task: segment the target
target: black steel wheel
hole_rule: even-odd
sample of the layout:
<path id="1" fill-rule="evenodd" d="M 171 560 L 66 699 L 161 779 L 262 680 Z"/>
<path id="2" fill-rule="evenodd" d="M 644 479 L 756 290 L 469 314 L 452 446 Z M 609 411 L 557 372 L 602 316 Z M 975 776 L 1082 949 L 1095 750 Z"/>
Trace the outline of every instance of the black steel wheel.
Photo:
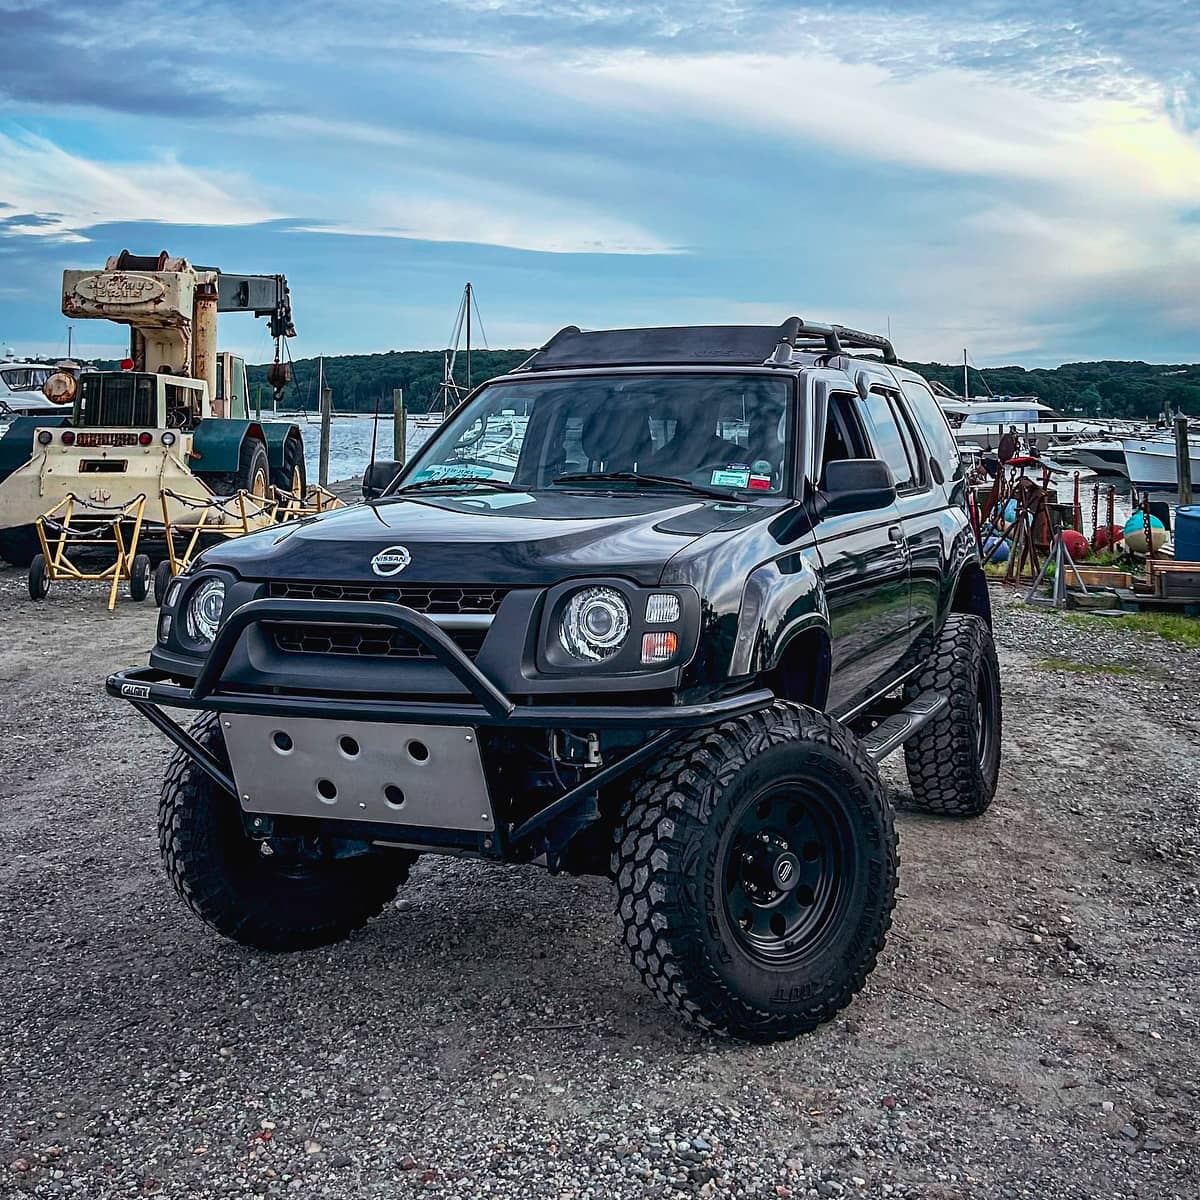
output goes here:
<path id="1" fill-rule="evenodd" d="M 131 564 L 131 571 L 129 585 L 129 597 L 136 602 L 144 601 L 149 593 L 151 574 L 151 561 L 148 555 L 139 553 L 134 558 Z"/>
<path id="2" fill-rule="evenodd" d="M 926 811 L 962 817 L 979 816 L 990 806 L 996 790 L 1001 758 L 1002 712 L 999 666 L 990 629 L 979 616 L 952 613 L 947 619 L 937 642 L 921 673 L 906 689 L 907 700 L 927 691 L 939 691 L 947 695 L 950 706 L 905 745 L 906 765 L 915 806 Z"/>
<path id="3" fill-rule="evenodd" d="M 406 878 L 415 855 L 400 851 L 346 853 L 346 846 L 314 836 L 292 836 L 264 842 L 248 836 L 238 799 L 222 789 L 182 751 L 176 751 L 169 763 L 159 804 L 158 825 L 160 848 L 166 870 L 178 894 L 207 925 L 228 938 L 269 951 L 295 951 L 340 941 L 380 912 Z M 220 760 L 225 761 L 224 745 L 215 714 L 204 714 L 190 727 L 193 737 Z"/>
<path id="4" fill-rule="evenodd" d="M 153 594 L 155 605 L 161 607 L 165 598 L 168 587 L 173 577 L 170 559 L 163 559 L 158 564 L 153 573 Z"/>
<path id="5" fill-rule="evenodd" d="M 624 939 L 636 969 L 651 990 L 691 1021 L 718 1033 L 761 1042 L 792 1037 L 832 1018 L 862 986 L 883 945 L 894 901 L 899 861 L 891 807 L 872 762 L 856 739 L 836 721 L 799 706 L 781 703 L 684 738 L 641 782 L 623 810 L 613 860 Z"/>
<path id="6" fill-rule="evenodd" d="M 38 553 L 33 558 L 29 568 L 28 579 L 28 589 L 31 599 L 38 601 L 45 599 L 50 589 L 51 583 L 46 560 L 43 554 Z"/>
<path id="7" fill-rule="evenodd" d="M 837 797 L 811 779 L 799 778 L 779 782 L 748 798 L 735 816 L 724 867 L 726 915 L 746 953 L 767 965 L 788 965 L 804 961 L 819 949 L 822 936 L 836 925 L 849 893 L 853 839 Z"/>

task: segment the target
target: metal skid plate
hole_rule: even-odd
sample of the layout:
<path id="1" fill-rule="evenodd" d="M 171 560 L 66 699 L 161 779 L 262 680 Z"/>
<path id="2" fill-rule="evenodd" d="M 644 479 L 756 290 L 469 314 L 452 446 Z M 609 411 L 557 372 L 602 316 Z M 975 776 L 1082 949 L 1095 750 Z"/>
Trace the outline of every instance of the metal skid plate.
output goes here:
<path id="1" fill-rule="evenodd" d="M 243 810 L 257 813 L 376 822 L 408 826 L 491 832 L 495 825 L 475 729 L 467 727 L 445 727 L 229 714 L 221 717 L 222 730 Z"/>

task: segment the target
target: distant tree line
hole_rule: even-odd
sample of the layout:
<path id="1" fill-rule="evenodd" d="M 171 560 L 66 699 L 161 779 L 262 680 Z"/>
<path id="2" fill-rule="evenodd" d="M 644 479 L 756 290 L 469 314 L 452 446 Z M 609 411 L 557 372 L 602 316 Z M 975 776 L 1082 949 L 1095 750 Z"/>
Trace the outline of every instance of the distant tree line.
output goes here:
<path id="1" fill-rule="evenodd" d="M 1128 361 L 1097 361 L 1028 370 L 1017 365 L 969 371 L 971 394 L 1032 395 L 1061 412 L 1095 417 L 1153 419 L 1166 410 L 1200 416 L 1200 364 L 1159 365 Z M 443 351 L 391 351 L 377 354 L 328 356 L 323 364 L 335 411 L 373 412 L 378 401 L 385 412 L 390 407 L 393 389 L 403 388 L 407 410 L 421 413 L 441 406 L 444 359 Z M 472 354 L 472 385 L 511 371 L 532 353 L 531 349 L 477 351 Z M 300 359 L 295 364 L 294 378 L 285 392 L 285 407 L 317 410 L 317 359 Z M 904 364 L 930 380 L 937 380 L 959 394 L 962 389 L 962 367 L 950 364 L 912 362 Z M 270 404 L 266 365 L 247 366 L 252 404 L 257 386 L 262 385 L 264 405 Z M 459 354 L 455 375 L 460 386 L 465 386 L 465 355 Z M 107 369 L 117 369 L 117 362 L 96 364 Z"/>
<path id="2" fill-rule="evenodd" d="M 1200 364 L 1158 365 L 1128 361 L 1101 361 L 1065 364 L 1057 368 L 1028 370 L 1015 366 L 969 370 L 972 395 L 986 394 L 988 389 L 996 395 L 1032 395 L 1059 411 L 1092 417 L 1151 419 L 1166 411 L 1200 415 Z M 935 363 L 907 363 L 909 367 L 931 380 L 939 381 L 959 394 L 962 390 L 962 367 Z"/>
<path id="3" fill-rule="evenodd" d="M 324 381 L 331 390 L 333 410 L 343 412 L 374 412 L 377 401 L 384 411 L 390 411 L 393 389 L 402 388 L 407 411 L 424 412 L 441 407 L 445 357 L 443 351 L 390 351 L 376 354 L 328 356 L 324 360 Z M 286 389 L 284 402 L 288 408 L 315 410 L 319 407 L 317 359 L 300 359 L 294 363 L 293 380 Z M 473 351 L 471 358 L 471 386 L 509 372 L 530 356 L 531 350 Z M 263 386 L 264 405 L 269 402 L 268 365 L 248 365 L 247 371 L 252 401 L 258 384 Z M 466 354 L 459 354 L 454 375 L 460 389 L 466 386 Z"/>

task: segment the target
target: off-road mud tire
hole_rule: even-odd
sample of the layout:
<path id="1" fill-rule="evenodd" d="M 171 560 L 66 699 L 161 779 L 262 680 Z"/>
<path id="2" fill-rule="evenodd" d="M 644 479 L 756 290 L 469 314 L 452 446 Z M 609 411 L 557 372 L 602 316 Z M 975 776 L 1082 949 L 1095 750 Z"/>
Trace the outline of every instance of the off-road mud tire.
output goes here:
<path id="1" fill-rule="evenodd" d="M 617 829 L 611 868 L 618 888 L 618 912 L 633 965 L 648 988 L 685 1018 L 715 1033 L 763 1042 L 793 1037 L 831 1019 L 860 990 L 874 966 L 890 924 L 898 872 L 898 852 L 891 805 L 869 757 L 848 730 L 824 715 L 779 701 L 771 707 L 684 737 L 643 777 L 626 804 Z M 851 833 L 843 899 L 822 928 L 812 952 L 799 962 L 765 964 L 740 939 L 723 896 L 732 871 L 730 857 L 742 818 L 756 808 L 761 796 L 790 782 L 819 789 Z"/>
<path id="2" fill-rule="evenodd" d="M 284 444 L 280 466 L 271 469 L 270 480 L 272 486 L 303 498 L 307 483 L 305 458 L 302 441 L 297 437 L 288 437 Z"/>
<path id="3" fill-rule="evenodd" d="M 976 615 L 950 614 L 922 671 L 906 689 L 906 700 L 932 690 L 947 694 L 950 706 L 905 745 L 906 767 L 915 807 L 928 812 L 961 817 L 979 816 L 990 806 L 995 792 L 1001 756 L 1002 717 L 998 662 L 991 631 L 984 620 Z M 982 741 L 980 735 L 981 722 L 985 725 Z"/>
<path id="4" fill-rule="evenodd" d="M 30 564 L 28 578 L 28 591 L 32 600 L 39 601 L 45 599 L 49 592 L 51 584 L 46 560 L 43 554 L 37 553 Z"/>
<path id="5" fill-rule="evenodd" d="M 246 836 L 237 799 L 222 789 L 181 749 L 170 760 L 162 789 L 158 817 L 159 847 L 168 876 L 177 892 L 199 918 L 227 938 L 268 951 L 297 951 L 341 941 L 381 911 L 406 879 L 414 856 L 400 852 L 332 860 L 297 878 L 280 869 L 273 859 L 260 856 L 258 843 Z M 192 736 L 214 756 L 225 761 L 224 746 L 215 714 L 202 714 L 191 727 Z"/>
<path id="6" fill-rule="evenodd" d="M 136 554 L 132 562 L 129 586 L 129 597 L 136 602 L 141 602 L 145 600 L 150 591 L 151 571 L 151 560 L 147 554 Z"/>

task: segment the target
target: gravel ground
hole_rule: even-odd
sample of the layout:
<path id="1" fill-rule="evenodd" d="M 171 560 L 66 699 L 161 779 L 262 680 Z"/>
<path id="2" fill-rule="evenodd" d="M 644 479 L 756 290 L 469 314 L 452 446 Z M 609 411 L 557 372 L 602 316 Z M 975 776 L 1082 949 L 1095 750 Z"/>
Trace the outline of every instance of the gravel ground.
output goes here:
<path id="1" fill-rule="evenodd" d="M 0 1194 L 77 1196 L 524 1197 L 1195 1197 L 1200 1189 L 1200 1066 L 1197 1031 L 1200 736 L 1195 699 L 1200 653 L 1117 628 L 1084 629 L 996 597 L 1007 718 L 1006 757 L 996 804 L 983 819 L 964 824 L 901 812 L 902 886 L 890 943 L 866 989 L 843 1017 L 802 1040 L 764 1048 L 713 1041 L 680 1024 L 635 982 L 618 943 L 607 884 L 426 857 L 396 907 L 342 946 L 289 957 L 264 957 L 216 939 L 182 907 L 159 868 L 153 816 L 167 749 L 159 736 L 99 687 L 105 671 L 142 660 L 154 629 L 152 608 L 125 602 L 110 616 L 97 590 L 57 591 L 41 607 L 26 600 L 23 572 L 0 569 L 0 988 Z M 895 758 L 885 772 L 902 807 L 907 784 Z M 1063 669 L 1060 661 L 1127 668 L 1122 674 Z"/>

